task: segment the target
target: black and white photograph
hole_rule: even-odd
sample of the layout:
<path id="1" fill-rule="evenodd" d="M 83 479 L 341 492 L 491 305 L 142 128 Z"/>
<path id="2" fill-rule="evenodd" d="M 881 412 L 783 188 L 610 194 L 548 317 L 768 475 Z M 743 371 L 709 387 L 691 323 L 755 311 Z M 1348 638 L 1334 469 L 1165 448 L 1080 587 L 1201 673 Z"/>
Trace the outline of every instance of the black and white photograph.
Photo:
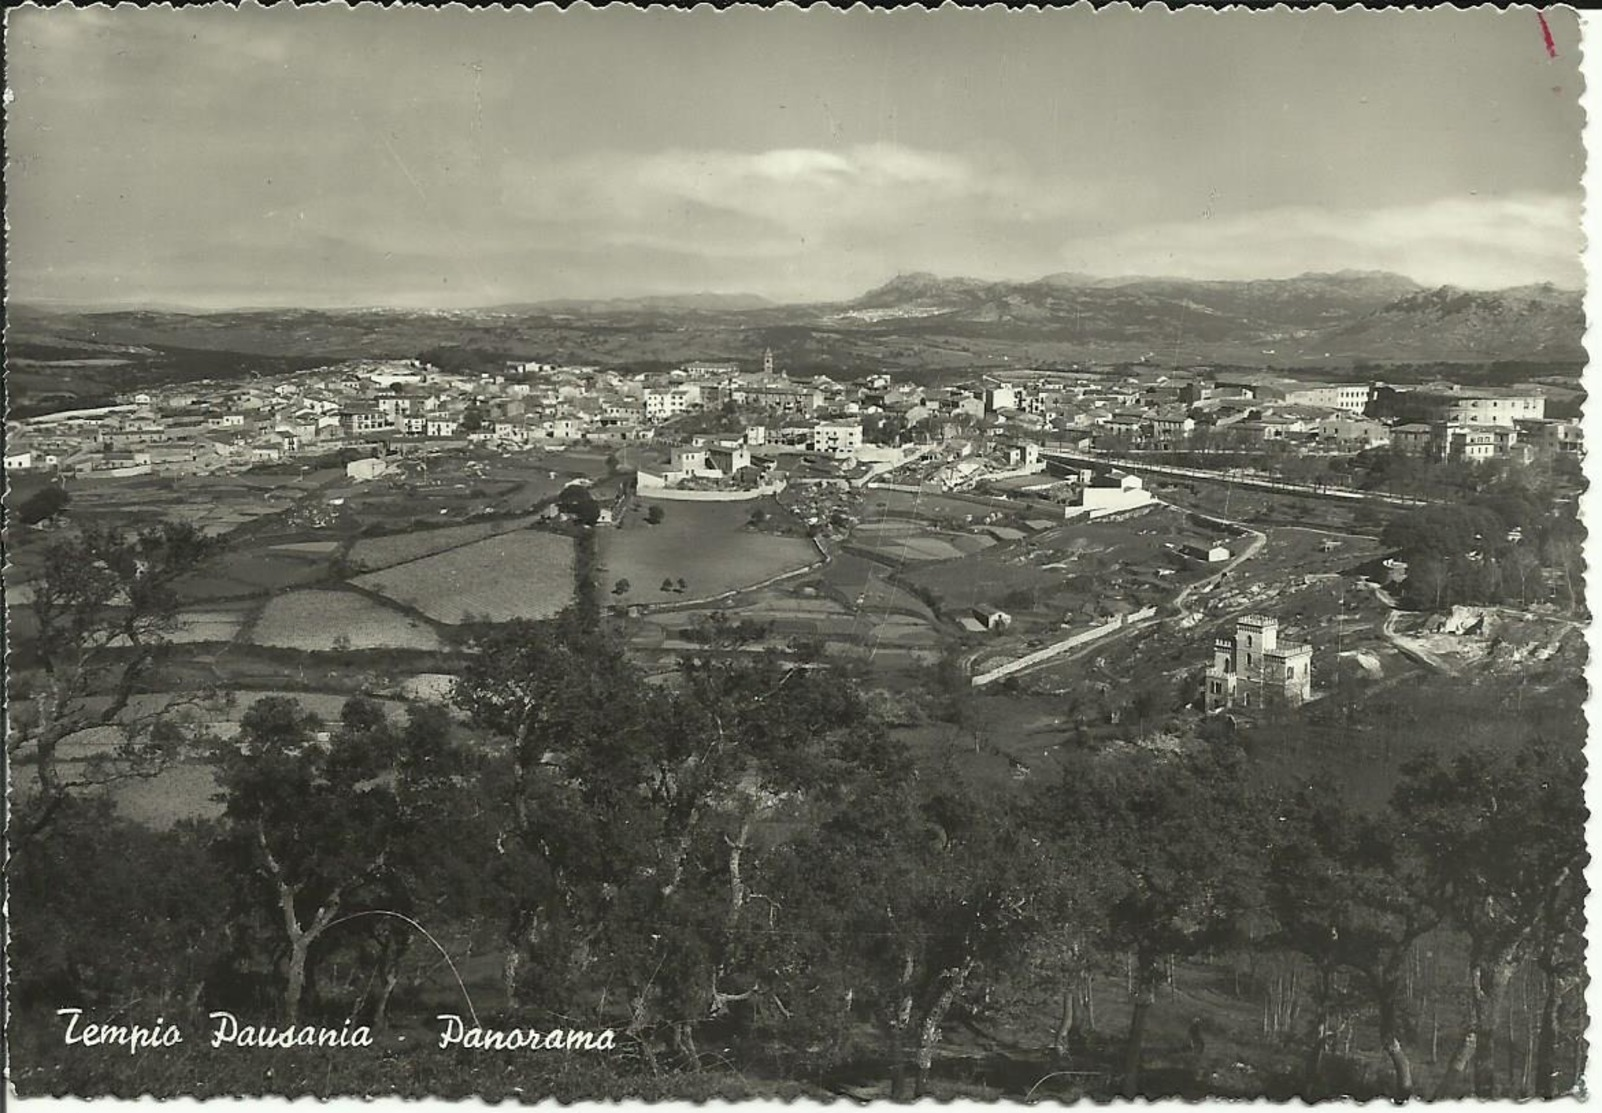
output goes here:
<path id="1" fill-rule="evenodd" d="M 1586 93 L 1582 59 L 1602 30 L 1569 8 L 759 7 L 311 5 L 9 6 L 5 23 L 5 1048 L 8 1097 L 35 1111 L 80 1098 L 965 1102 L 1573 1100 L 1588 1093 Z"/>

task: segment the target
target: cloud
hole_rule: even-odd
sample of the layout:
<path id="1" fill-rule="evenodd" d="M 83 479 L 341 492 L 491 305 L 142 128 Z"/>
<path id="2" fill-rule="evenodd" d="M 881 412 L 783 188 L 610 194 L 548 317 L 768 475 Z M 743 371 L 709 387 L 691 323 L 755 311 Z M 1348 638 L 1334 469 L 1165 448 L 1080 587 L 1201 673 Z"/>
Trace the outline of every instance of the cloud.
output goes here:
<path id="1" fill-rule="evenodd" d="M 1461 196 L 1408 205 L 1359 210 L 1283 207 L 1217 218 L 1149 225 L 1070 241 L 1060 255 L 1065 268 L 1109 275 L 1160 274 L 1182 277 L 1232 279 L 1286 276 L 1309 271 L 1364 269 L 1395 271 L 1425 283 L 1495 288 L 1548 280 L 1573 287 L 1583 284 L 1579 198 L 1565 195 L 1532 193 L 1498 197 Z"/>
<path id="2" fill-rule="evenodd" d="M 941 228 L 1010 219 L 1030 220 L 1081 205 L 1085 199 L 1045 193 L 1010 166 L 986 166 L 952 154 L 878 143 L 833 150 L 798 148 L 752 152 L 671 150 L 646 154 L 604 153 L 552 164 L 520 160 L 504 172 L 502 195 L 507 211 L 542 225 L 567 227 L 575 236 L 598 236 L 614 246 L 635 245 L 736 257 L 774 256 L 823 245 L 871 245 L 909 230 L 938 237 Z"/>

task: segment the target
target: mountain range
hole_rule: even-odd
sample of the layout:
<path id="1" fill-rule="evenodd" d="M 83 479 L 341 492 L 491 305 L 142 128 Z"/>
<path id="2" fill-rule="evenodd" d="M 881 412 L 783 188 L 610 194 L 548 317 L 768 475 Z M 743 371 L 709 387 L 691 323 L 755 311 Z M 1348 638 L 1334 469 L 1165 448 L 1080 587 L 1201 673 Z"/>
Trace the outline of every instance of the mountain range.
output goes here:
<path id="1" fill-rule="evenodd" d="M 1145 359 L 1285 367 L 1391 363 L 1584 362 L 1581 294 L 1545 284 L 1490 291 L 1428 286 L 1385 272 L 1341 271 L 1275 279 L 1229 281 L 1140 276 L 1106 278 L 1064 272 L 1021 282 L 904 273 L 852 300 L 784 305 L 739 293 L 538 302 L 456 310 L 350 309 L 265 309 L 183 313 L 162 309 L 94 311 L 8 305 L 8 345 L 39 345 L 63 357 L 100 355 L 99 347 L 228 352 L 275 358 L 409 355 L 441 346 L 466 347 L 518 357 L 625 363 L 666 363 L 701 358 L 755 360 L 770 346 L 784 367 L 831 372 L 874 366 L 908 372 L 980 366 L 1052 366 Z"/>
<path id="2" fill-rule="evenodd" d="M 1428 288 L 1404 276 L 1384 272 L 1342 271 L 1266 280 L 1230 281 L 1142 277 L 1104 278 L 1064 273 L 1022 282 L 939 277 L 928 273 L 903 274 L 854 300 L 839 316 L 919 331 L 993 336 L 1006 331 L 1017 337 L 1050 337 L 1092 344 L 1147 340 L 1159 354 L 1169 345 L 1256 345 L 1263 354 L 1384 359 L 1584 359 L 1581 294 L 1546 284 L 1495 291 L 1471 291 L 1448 286 Z"/>

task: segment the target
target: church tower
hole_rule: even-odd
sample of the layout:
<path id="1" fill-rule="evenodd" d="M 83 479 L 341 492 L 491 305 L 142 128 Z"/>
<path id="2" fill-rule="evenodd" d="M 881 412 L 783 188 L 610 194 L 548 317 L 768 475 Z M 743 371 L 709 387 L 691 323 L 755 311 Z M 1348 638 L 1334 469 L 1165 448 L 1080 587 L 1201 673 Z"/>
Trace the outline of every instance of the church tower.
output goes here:
<path id="1" fill-rule="evenodd" d="M 763 372 L 764 376 L 772 376 L 774 372 L 774 358 L 771 348 L 767 348 L 764 353 L 763 362 Z"/>

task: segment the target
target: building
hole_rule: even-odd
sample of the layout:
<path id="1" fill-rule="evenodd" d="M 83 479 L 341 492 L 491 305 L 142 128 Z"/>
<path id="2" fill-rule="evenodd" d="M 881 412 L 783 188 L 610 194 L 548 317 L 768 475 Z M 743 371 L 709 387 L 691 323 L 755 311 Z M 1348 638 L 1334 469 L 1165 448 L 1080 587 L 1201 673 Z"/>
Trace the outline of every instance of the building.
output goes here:
<path id="1" fill-rule="evenodd" d="M 353 406 L 340 411 L 338 421 L 339 427 L 346 435 L 357 436 L 382 430 L 393 428 L 393 420 L 375 407 L 367 406 Z"/>
<path id="2" fill-rule="evenodd" d="M 1439 422 L 1467 425 L 1512 425 L 1521 420 L 1539 420 L 1545 417 L 1546 396 L 1528 391 L 1480 389 L 1466 390 L 1449 383 L 1444 386 L 1406 390 L 1380 386 L 1374 393 L 1373 416 L 1397 422 L 1433 424 Z"/>
<path id="3" fill-rule="evenodd" d="M 1018 393 L 1012 386 L 995 386 L 986 388 L 984 392 L 984 407 L 986 412 L 992 413 L 1003 410 L 1013 410 L 1018 408 Z"/>
<path id="4" fill-rule="evenodd" d="M 1522 420 L 1516 423 L 1520 442 L 1530 445 L 1537 452 L 1549 455 L 1567 455 L 1583 457 L 1584 451 L 1583 428 L 1578 421 L 1540 420 Z"/>
<path id="5" fill-rule="evenodd" d="M 1311 698 L 1311 646 L 1278 642 L 1277 618 L 1260 615 L 1249 615 L 1239 618 L 1235 634 L 1217 636 L 1205 680 L 1205 706 L 1208 711 L 1230 708 L 1261 708 L 1279 700 L 1296 706 Z"/>
<path id="6" fill-rule="evenodd" d="M 1065 508 L 1065 517 L 1070 519 L 1084 516 L 1092 519 L 1139 509 L 1152 504 L 1154 500 L 1139 476 L 1118 471 L 1100 475 L 1090 472 L 1081 473 L 1081 482 L 1077 504 Z"/>
<path id="7" fill-rule="evenodd" d="M 347 477 L 359 481 L 368 481 L 383 475 L 387 469 L 387 464 L 385 460 L 376 457 L 356 460 L 349 462 L 346 466 Z"/>
<path id="8" fill-rule="evenodd" d="M 687 413 L 701 404 L 699 387 L 686 385 L 667 389 L 658 389 L 646 390 L 644 399 L 646 419 L 654 421 L 662 421 Z"/>
<path id="9" fill-rule="evenodd" d="M 987 631 L 999 631 L 1007 629 L 1012 623 L 1012 617 L 1007 612 L 988 605 L 978 605 L 972 608 L 972 615 L 982 626 Z"/>
<path id="10" fill-rule="evenodd" d="M 1181 544 L 1177 550 L 1181 556 L 1190 561 L 1206 564 L 1226 562 L 1231 558 L 1231 551 L 1222 543 L 1214 542 L 1210 544 L 1189 543 Z"/>
<path id="11" fill-rule="evenodd" d="M 1303 384 L 1278 388 L 1266 388 L 1259 394 L 1259 398 L 1273 396 L 1288 404 L 1312 406 L 1340 410 L 1360 415 L 1366 411 L 1373 393 L 1373 388 L 1366 384 Z"/>
<path id="12" fill-rule="evenodd" d="M 812 428 L 808 449 L 837 457 L 853 456 L 861 449 L 863 442 L 863 430 L 860 423 L 835 423 L 821 422 Z"/>

